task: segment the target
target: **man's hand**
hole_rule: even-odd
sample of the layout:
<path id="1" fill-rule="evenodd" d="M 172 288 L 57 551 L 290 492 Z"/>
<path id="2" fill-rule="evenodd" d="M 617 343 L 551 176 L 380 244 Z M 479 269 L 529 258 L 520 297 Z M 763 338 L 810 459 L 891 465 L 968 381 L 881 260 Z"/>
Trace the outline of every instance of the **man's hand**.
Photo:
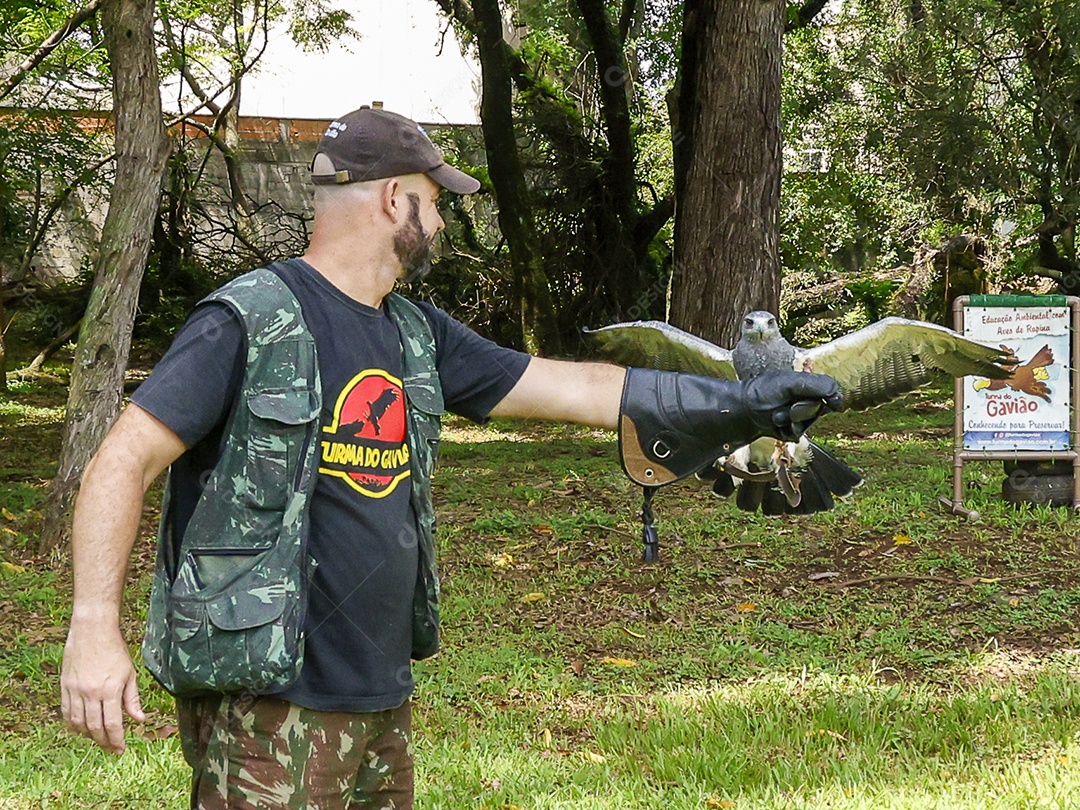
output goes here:
<path id="1" fill-rule="evenodd" d="M 81 625 L 74 619 L 64 649 L 61 677 L 61 706 L 64 719 L 72 732 L 90 737 L 98 745 L 107 751 L 121 755 L 125 749 L 123 711 L 139 723 L 147 719 L 141 707 L 134 667 L 126 644 L 118 628 L 104 630 L 99 626 Z"/>

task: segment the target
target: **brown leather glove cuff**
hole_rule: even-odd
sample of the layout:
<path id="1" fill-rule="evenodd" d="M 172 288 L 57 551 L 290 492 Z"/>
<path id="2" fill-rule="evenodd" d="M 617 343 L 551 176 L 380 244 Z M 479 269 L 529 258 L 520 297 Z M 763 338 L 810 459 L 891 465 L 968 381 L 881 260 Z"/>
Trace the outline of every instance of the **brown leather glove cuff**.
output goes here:
<path id="1" fill-rule="evenodd" d="M 623 390 L 619 422 L 619 450 L 623 469 L 633 482 L 648 486 L 662 486 L 689 476 L 717 458 L 726 455 L 761 435 L 746 412 L 740 383 L 687 374 L 633 368 L 628 370 Z"/>

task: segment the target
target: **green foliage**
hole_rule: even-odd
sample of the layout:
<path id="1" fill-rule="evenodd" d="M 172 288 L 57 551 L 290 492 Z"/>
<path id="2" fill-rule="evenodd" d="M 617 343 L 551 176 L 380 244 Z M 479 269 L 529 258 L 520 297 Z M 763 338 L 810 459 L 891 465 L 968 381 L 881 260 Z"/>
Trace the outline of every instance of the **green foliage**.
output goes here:
<path id="1" fill-rule="evenodd" d="M 511 25 L 520 42 L 514 53 L 514 72 L 516 133 L 529 191 L 528 201 L 564 347 L 578 350 L 582 324 L 601 324 L 628 317 L 663 317 L 670 233 L 661 226 L 636 234 L 648 213 L 673 195 L 670 136 L 658 75 L 641 59 L 655 35 L 644 23 L 642 5 L 622 51 L 630 76 L 617 78 L 628 98 L 633 155 L 614 155 L 604 114 L 603 92 L 610 65 L 600 65 L 577 4 L 568 0 L 540 0 L 514 5 Z M 518 344 L 522 320 L 508 252 L 497 229 L 474 222 L 467 252 L 491 271 L 477 273 L 458 263 L 447 268 L 471 273 L 476 282 L 465 301 L 476 301 L 481 328 L 506 337 L 511 344 Z M 444 278 L 436 269 L 426 287 L 437 300 L 454 300 L 442 287 Z M 634 183 L 629 196 L 616 192 L 617 180 L 630 172 Z M 617 22 L 620 9 L 608 4 L 609 21 Z M 472 42 L 471 33 L 458 21 L 464 42 Z M 502 308 L 491 318 L 490 307 Z M 668 19 L 678 15 L 668 8 Z"/>
<path id="2" fill-rule="evenodd" d="M 294 0 L 289 20 L 289 33 L 293 40 L 306 51 L 325 53 L 334 45 L 338 46 L 352 38 L 357 38 L 357 33 L 352 27 L 353 17 L 349 12 L 328 6 L 326 0 Z"/>
<path id="3" fill-rule="evenodd" d="M 1073 4 L 1059 0 L 1021 0 L 1012 4 L 981 0 L 939 0 L 913 4 L 891 0 L 864 0 L 824 12 L 818 22 L 788 35 L 784 116 L 787 144 L 795 163 L 810 149 L 822 150 L 828 171 L 817 179 L 790 173 L 785 178 L 785 265 L 792 268 L 840 266 L 873 269 L 908 260 L 915 248 L 967 231 L 989 240 L 993 252 L 1007 257 L 1017 250 L 1027 259 L 1006 260 L 1006 279 L 1031 271 L 1055 278 L 1064 289 L 1080 283 L 1073 236 L 1080 207 L 1080 167 L 1074 156 L 1080 146 L 1080 116 L 1071 102 L 1080 87 L 1080 64 L 1074 47 L 1080 28 Z"/>
<path id="4" fill-rule="evenodd" d="M 91 22 L 67 37 L 4 103 L 28 107 L 51 107 L 94 108 L 97 91 L 108 85 L 109 75 L 100 33 L 95 24 Z M 0 4 L 0 52 L 7 57 L 20 57 L 5 62 L 4 78 L 23 56 L 31 53 L 51 34 L 62 27 L 84 4 L 75 0 L 46 0 L 42 3 L 31 0 L 10 0 Z"/>
<path id="5" fill-rule="evenodd" d="M 0 281 L 21 281 L 29 275 L 42 238 L 55 221 L 55 206 L 67 199 L 71 187 L 99 186 L 107 182 L 108 174 L 92 167 L 106 148 L 99 134 L 81 125 L 77 118 L 71 115 L 38 109 L 14 109 L 3 111 L 0 133 L 0 270 L 6 271 Z M 79 215 L 77 206 L 66 208 L 77 220 Z"/>

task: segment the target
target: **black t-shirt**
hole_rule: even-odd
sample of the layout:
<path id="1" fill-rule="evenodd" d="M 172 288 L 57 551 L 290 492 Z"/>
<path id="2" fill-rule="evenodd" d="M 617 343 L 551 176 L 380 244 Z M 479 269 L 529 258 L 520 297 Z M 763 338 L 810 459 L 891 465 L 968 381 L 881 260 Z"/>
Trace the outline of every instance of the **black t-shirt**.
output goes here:
<path id="1" fill-rule="evenodd" d="M 405 409 L 401 388 L 402 352 L 398 331 L 383 309 L 374 309 L 347 297 L 302 260 L 294 259 L 271 267 L 296 295 L 317 345 L 323 400 L 319 474 L 311 504 L 310 552 L 319 564 L 311 583 L 304 666 L 298 681 L 280 696 L 316 710 L 376 711 L 399 706 L 413 690 L 410 664 L 412 600 L 419 560 L 410 499 L 410 478 L 405 443 Z M 213 302 L 197 307 L 147 381 L 135 393 L 131 400 L 169 426 L 190 449 L 173 464 L 172 488 L 178 532 L 186 527 L 206 476 L 220 454 L 224 428 L 243 381 L 245 336 L 241 324 L 228 306 Z M 530 356 L 495 345 L 429 304 L 418 303 L 435 333 L 438 370 L 448 411 L 482 422 L 522 375 Z"/>

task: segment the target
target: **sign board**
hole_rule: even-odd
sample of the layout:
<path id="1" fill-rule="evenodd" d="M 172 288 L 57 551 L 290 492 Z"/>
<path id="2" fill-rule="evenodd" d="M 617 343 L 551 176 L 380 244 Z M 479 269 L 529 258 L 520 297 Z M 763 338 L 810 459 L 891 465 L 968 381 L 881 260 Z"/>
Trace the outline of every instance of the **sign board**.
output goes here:
<path id="1" fill-rule="evenodd" d="M 1050 451 L 1071 449 L 1070 431 L 1071 419 L 1070 307 L 967 307 L 964 318 L 964 335 L 980 342 L 1001 347 L 1017 358 L 1013 379 L 1003 381 L 974 377 L 964 378 L 963 447 L 969 450 L 1007 451 L 1012 450 Z"/>

